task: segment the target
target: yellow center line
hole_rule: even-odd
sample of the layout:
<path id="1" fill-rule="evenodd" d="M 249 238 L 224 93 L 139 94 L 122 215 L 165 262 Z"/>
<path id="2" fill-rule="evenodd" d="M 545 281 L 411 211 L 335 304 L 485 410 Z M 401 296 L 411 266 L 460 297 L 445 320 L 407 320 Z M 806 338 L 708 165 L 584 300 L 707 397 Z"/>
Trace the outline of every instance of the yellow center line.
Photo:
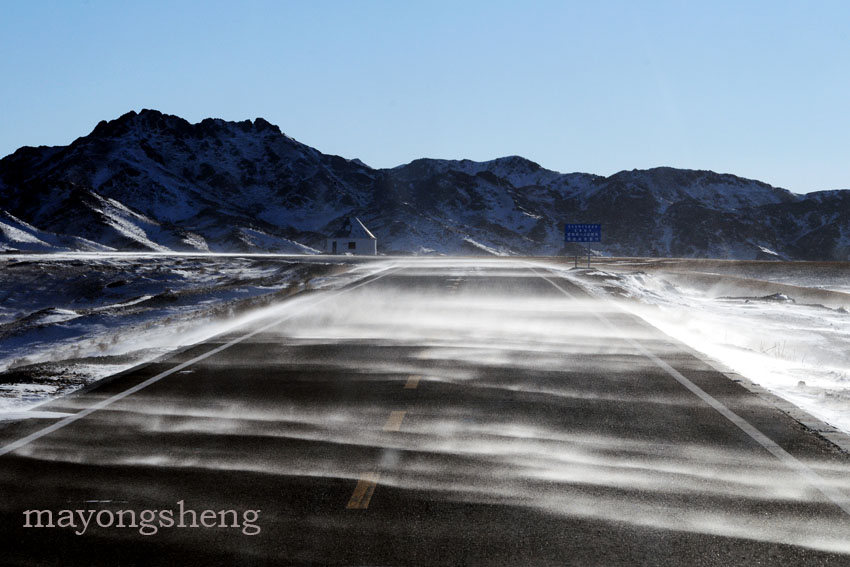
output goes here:
<path id="1" fill-rule="evenodd" d="M 383 428 L 384 431 L 399 431 L 403 420 L 407 411 L 392 411 Z"/>
<path id="2" fill-rule="evenodd" d="M 416 389 L 422 376 L 416 375 L 410 375 L 403 389 Z"/>
<path id="3" fill-rule="evenodd" d="M 380 473 L 370 472 L 361 475 L 349 501 L 346 507 L 348 509 L 367 509 L 377 484 L 380 477 Z"/>
<path id="4" fill-rule="evenodd" d="M 380 473 L 376 472 L 368 472 L 361 475 L 348 503 L 346 509 L 367 509 L 380 477 Z M 396 411 L 392 411 L 383 427 L 383 431 L 399 431 L 406 413 L 403 409 Z M 405 388 L 410 387 L 415 388 L 421 376 L 410 376 Z"/>

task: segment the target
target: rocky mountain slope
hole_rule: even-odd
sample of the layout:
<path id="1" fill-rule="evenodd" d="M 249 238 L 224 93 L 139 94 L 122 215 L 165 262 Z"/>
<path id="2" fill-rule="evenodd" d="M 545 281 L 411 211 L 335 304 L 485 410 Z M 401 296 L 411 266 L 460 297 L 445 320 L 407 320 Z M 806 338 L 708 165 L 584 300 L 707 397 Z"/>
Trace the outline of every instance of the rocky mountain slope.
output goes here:
<path id="1" fill-rule="evenodd" d="M 359 161 L 324 154 L 294 140 L 263 119 L 233 123 L 211 118 L 195 124 L 150 109 L 98 124 L 92 132 L 66 147 L 24 147 L 0 161 L 0 249 L 41 251 L 86 250 L 270 251 L 308 254 L 322 249 L 324 238 L 342 218 L 354 213 L 377 236 L 380 253 L 513 254 L 557 254 L 564 251 L 562 232 L 564 222 L 602 222 L 604 242 L 594 248 L 605 254 L 738 258 L 849 259 L 850 255 L 850 191 L 832 191 L 803 195 L 726 174 L 666 168 L 620 172 L 607 178 L 583 173 L 560 174 L 517 156 L 482 162 L 422 159 L 391 169 L 373 169 Z"/>

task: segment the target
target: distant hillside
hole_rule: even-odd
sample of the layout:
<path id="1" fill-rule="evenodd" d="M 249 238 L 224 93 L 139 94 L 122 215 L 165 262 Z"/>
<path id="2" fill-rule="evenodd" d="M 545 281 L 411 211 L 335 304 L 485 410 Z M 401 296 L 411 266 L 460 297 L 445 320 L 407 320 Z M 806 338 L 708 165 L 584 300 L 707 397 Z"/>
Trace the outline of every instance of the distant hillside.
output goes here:
<path id="1" fill-rule="evenodd" d="M 667 168 L 621 172 L 609 177 L 550 171 L 516 155 L 485 162 L 422 159 L 391 169 L 373 169 L 356 160 L 327 155 L 291 139 L 264 119 L 233 123 L 211 118 L 195 124 L 150 109 L 98 124 L 92 132 L 66 147 L 22 148 L 0 161 L 0 250 L 135 250 L 264 251 L 313 254 L 322 248 L 324 237 L 343 216 L 354 214 L 377 236 L 380 253 L 508 254 L 557 254 L 563 252 L 562 231 L 564 222 L 598 222 L 604 224 L 604 242 L 594 248 L 608 254 L 735 258 L 850 259 L 850 191 L 830 191 L 800 196 L 759 182 L 724 174 Z"/>

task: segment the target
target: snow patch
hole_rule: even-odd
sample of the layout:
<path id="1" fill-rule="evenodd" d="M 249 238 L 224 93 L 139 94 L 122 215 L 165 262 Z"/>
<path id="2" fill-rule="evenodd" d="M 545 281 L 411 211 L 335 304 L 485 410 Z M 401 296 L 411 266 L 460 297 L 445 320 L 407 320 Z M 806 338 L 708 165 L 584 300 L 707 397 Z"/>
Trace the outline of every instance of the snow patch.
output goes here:
<path id="1" fill-rule="evenodd" d="M 507 252 L 481 243 L 476 241 L 469 237 L 461 239 L 472 246 L 495 256 L 508 256 L 511 255 Z"/>

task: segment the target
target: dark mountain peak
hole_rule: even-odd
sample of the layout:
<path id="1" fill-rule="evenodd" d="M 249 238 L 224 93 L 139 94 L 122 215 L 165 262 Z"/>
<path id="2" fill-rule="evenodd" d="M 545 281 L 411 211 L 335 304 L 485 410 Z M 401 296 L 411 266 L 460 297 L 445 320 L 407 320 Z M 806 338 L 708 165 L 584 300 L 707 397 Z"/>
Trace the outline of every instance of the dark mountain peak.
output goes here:
<path id="1" fill-rule="evenodd" d="M 279 127 L 270 123 L 262 118 L 257 118 L 253 121 L 249 120 L 245 120 L 233 123 L 225 121 L 223 121 L 223 125 L 226 126 L 232 125 L 245 133 L 262 133 L 282 135 L 282 133 Z"/>
<path id="2" fill-rule="evenodd" d="M 406 164 L 401 165 L 391 169 L 389 171 L 408 176 L 414 176 L 419 177 L 431 175 L 448 169 L 448 165 L 452 161 L 432 158 L 418 158 Z"/>
<path id="3" fill-rule="evenodd" d="M 488 161 L 475 161 L 467 159 L 455 160 L 428 158 L 422 158 L 414 160 L 407 164 L 394 168 L 394 170 L 405 170 L 421 174 L 441 174 L 451 171 L 455 171 L 471 175 L 485 171 L 491 171 L 501 174 L 526 174 L 546 171 L 539 164 L 521 156 L 512 155 L 498 158 Z"/>
<path id="4" fill-rule="evenodd" d="M 420 167 L 430 167 L 442 163 L 450 162 L 452 160 L 447 160 L 436 158 L 417 158 L 406 164 L 397 167 L 405 167 L 409 166 Z"/>
<path id="5" fill-rule="evenodd" d="M 246 134 L 254 133 L 277 136 L 284 135 L 279 127 L 262 118 L 257 118 L 253 121 L 248 119 L 234 122 L 225 120 L 218 118 L 207 118 L 198 123 L 193 126 L 201 135 L 218 135 L 230 131 L 239 131 Z"/>
<path id="6" fill-rule="evenodd" d="M 834 190 L 828 190 L 812 192 L 805 195 L 806 199 L 811 201 L 824 202 L 840 200 L 845 201 L 850 201 L 850 190 L 846 189 L 838 189 Z"/>
<path id="7" fill-rule="evenodd" d="M 647 184 L 682 187 L 691 185 L 706 174 L 713 174 L 713 172 L 685 169 L 681 169 L 664 166 L 646 169 L 639 169 L 625 170 L 614 174 L 608 179 L 628 184 Z"/>
<path id="8" fill-rule="evenodd" d="M 57 153 L 63 150 L 65 146 L 40 146 L 36 147 L 28 146 L 22 146 L 11 154 L 2 158 L 1 162 L 6 160 L 20 164 L 22 168 L 31 167 L 35 164 L 42 162 Z"/>
<path id="9" fill-rule="evenodd" d="M 77 141 L 85 141 L 89 138 L 103 140 L 121 138 L 127 136 L 144 140 L 156 136 L 163 136 L 179 139 L 193 138 L 197 139 L 229 137 L 235 132 L 268 136 L 283 136 L 279 127 L 261 118 L 232 122 L 217 118 L 205 118 L 200 123 L 192 124 L 178 116 L 166 114 L 154 109 L 143 109 L 138 112 L 132 110 L 113 120 L 100 122 L 88 137 L 81 138 Z"/>
<path id="10" fill-rule="evenodd" d="M 518 155 L 511 155 L 509 156 L 501 157 L 485 163 L 511 168 L 517 170 L 521 170 L 525 172 L 535 172 L 543 169 L 538 163 Z"/>
<path id="11" fill-rule="evenodd" d="M 108 138 L 118 137 L 126 133 L 129 129 L 131 122 L 138 116 L 136 112 L 132 110 L 118 118 L 110 121 L 103 120 L 99 122 L 89 136 L 91 137 Z"/>
<path id="12" fill-rule="evenodd" d="M 279 134 L 283 134 L 278 126 L 270 123 L 264 119 L 259 117 L 254 120 L 254 129 L 258 132 L 267 132 Z"/>
<path id="13" fill-rule="evenodd" d="M 219 118 L 206 118 L 195 125 L 196 130 L 200 132 L 203 135 L 216 135 L 226 127 L 226 122 Z"/>
<path id="14" fill-rule="evenodd" d="M 670 167 L 658 167 L 644 170 L 621 171 L 608 178 L 601 183 L 607 192 L 615 192 L 648 199 L 654 201 L 658 210 L 662 212 L 674 204 L 694 200 L 707 210 L 726 211 L 748 210 L 758 207 L 783 203 L 794 203 L 802 197 L 784 189 L 774 187 L 769 184 L 724 173 L 718 173 L 708 170 L 679 169 Z"/>
<path id="15" fill-rule="evenodd" d="M 148 133 L 162 133 L 180 136 L 190 135 L 192 129 L 191 124 L 183 118 L 177 116 L 164 114 L 155 110 L 143 109 L 139 114 L 136 121 L 140 128 Z"/>
<path id="16" fill-rule="evenodd" d="M 157 119 L 161 118 L 166 115 L 159 111 L 154 109 L 145 109 L 147 108 L 141 110 L 138 114 L 138 116 L 150 119 Z"/>
<path id="17" fill-rule="evenodd" d="M 143 109 L 137 113 L 132 110 L 114 120 L 99 122 L 90 136 L 97 138 L 118 138 L 134 132 L 142 134 L 167 133 L 173 133 L 179 135 L 187 135 L 191 130 L 191 126 L 188 121 L 178 116 L 165 114 L 159 111 L 150 109 Z"/>
<path id="18" fill-rule="evenodd" d="M 766 190 L 784 194 L 795 195 L 784 189 L 775 187 L 763 182 L 749 179 L 726 173 L 719 173 L 709 170 L 682 169 L 665 166 L 645 169 L 624 170 L 609 177 L 608 180 L 620 182 L 625 184 L 669 188 L 701 187 L 715 185 L 723 185 L 731 187 L 746 187 Z"/>

